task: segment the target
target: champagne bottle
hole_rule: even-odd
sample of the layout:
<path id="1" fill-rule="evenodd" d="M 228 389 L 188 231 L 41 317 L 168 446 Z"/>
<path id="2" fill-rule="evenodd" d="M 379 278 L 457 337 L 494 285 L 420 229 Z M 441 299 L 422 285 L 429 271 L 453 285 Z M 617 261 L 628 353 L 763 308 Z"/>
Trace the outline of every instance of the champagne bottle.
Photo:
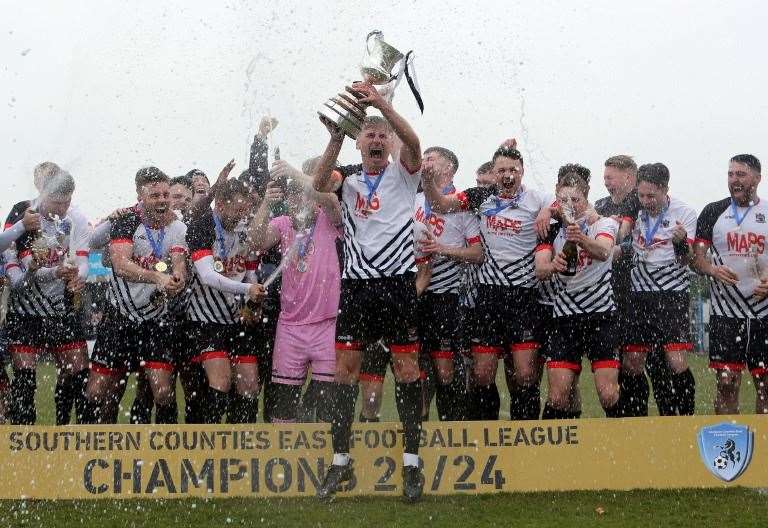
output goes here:
<path id="1" fill-rule="evenodd" d="M 578 246 L 574 241 L 566 241 L 563 247 L 562 252 L 566 261 L 566 269 L 560 274 L 566 276 L 574 276 L 578 270 L 578 256 L 579 251 Z"/>

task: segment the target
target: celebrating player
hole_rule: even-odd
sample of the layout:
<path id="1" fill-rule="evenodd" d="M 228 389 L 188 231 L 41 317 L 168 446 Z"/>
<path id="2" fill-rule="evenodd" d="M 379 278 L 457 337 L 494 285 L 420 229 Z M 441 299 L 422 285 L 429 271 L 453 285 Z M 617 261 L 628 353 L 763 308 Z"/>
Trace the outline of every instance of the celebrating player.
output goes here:
<path id="1" fill-rule="evenodd" d="M 511 399 L 515 404 L 510 411 L 512 419 L 537 419 L 540 408 L 537 351 L 539 344 L 533 340 L 532 334 L 538 294 L 534 266 L 534 253 L 537 243 L 536 218 L 542 208 L 548 208 L 555 199 L 522 184 L 524 168 L 521 153 L 511 146 L 502 145 L 492 156 L 493 167 L 498 183 L 486 188 L 475 187 L 454 195 L 443 195 L 438 189 L 430 172 L 424 174 L 424 191 L 435 212 L 447 212 L 471 210 L 481 215 L 480 230 L 485 252 L 484 260 L 478 271 L 477 309 L 475 316 L 476 332 L 472 340 L 474 367 L 473 407 L 477 413 L 476 418 L 495 420 L 499 417 L 500 398 L 495 381 L 499 357 L 503 357 L 514 375 Z"/>
<path id="2" fill-rule="evenodd" d="M 689 324 L 689 271 L 690 249 L 696 230 L 696 212 L 682 201 L 668 195 L 669 170 L 661 163 L 641 165 L 638 171 L 638 196 L 641 206 L 632 233 L 634 254 L 631 271 L 632 302 L 633 312 L 622 357 L 622 368 L 630 378 L 642 377 L 647 353 L 660 348 L 672 373 L 672 391 L 671 408 L 660 407 L 660 411 L 670 414 L 690 415 L 694 413 L 695 382 L 687 362 L 686 353 L 692 349 Z M 638 403 L 622 402 L 623 415 L 632 415 Z M 638 415 L 647 415 L 647 409 L 638 409 Z"/>
<path id="3" fill-rule="evenodd" d="M 35 371 L 38 353 L 50 351 L 56 360 L 59 373 L 55 395 L 57 425 L 69 423 L 73 402 L 78 415 L 82 414 L 83 389 L 87 375 L 87 347 L 78 314 L 81 307 L 81 293 L 87 278 L 90 229 L 87 219 L 73 208 L 71 201 L 76 183 L 70 174 L 57 168 L 40 179 L 41 195 L 34 203 L 22 202 L 15 205 L 6 222 L 6 228 L 18 232 L 20 222 L 33 228 L 28 209 L 34 206 L 40 213 L 40 229 L 24 231 L 11 250 L 6 268 L 11 286 L 10 308 L 7 320 L 7 332 L 15 377 L 11 386 L 9 417 L 13 424 L 34 424 L 36 419 L 35 400 L 36 380 Z"/>
<path id="4" fill-rule="evenodd" d="M 459 323 L 459 285 L 461 277 L 461 263 L 479 263 L 483 261 L 483 249 L 480 243 L 479 220 L 476 215 L 466 212 L 443 214 L 434 212 L 429 202 L 421 192 L 417 197 L 415 214 L 417 249 L 417 264 L 424 262 L 429 264 L 430 274 L 426 291 L 419 296 L 418 305 L 419 334 L 422 345 L 422 352 L 431 361 L 436 380 L 436 403 L 440 420 L 465 420 L 466 403 L 463 383 L 454 383 L 455 336 Z M 453 178 L 458 168 L 458 159 L 454 153 L 442 147 L 433 147 L 425 150 L 422 162 L 422 172 L 435 172 L 434 182 L 444 195 L 456 193 Z"/>
<path id="5" fill-rule="evenodd" d="M 756 392 L 756 413 L 768 413 L 768 297 L 768 259 L 765 252 L 765 241 L 768 234 L 768 205 L 756 194 L 761 178 L 761 165 L 759 160 L 751 154 L 740 154 L 731 158 L 728 170 L 728 185 L 730 197 L 707 205 L 702 211 L 697 222 L 694 266 L 701 273 L 709 277 L 711 286 L 710 355 L 710 366 L 715 372 L 717 390 L 714 405 L 717 414 L 738 414 L 741 372 L 746 366 L 752 375 Z M 708 250 L 712 261 L 706 259 Z"/>
<path id="6" fill-rule="evenodd" d="M 155 167 L 147 167 L 139 170 L 136 176 L 140 204 L 113 222 L 110 232 L 110 252 L 113 269 L 109 294 L 110 303 L 98 332 L 93 352 L 86 393 L 87 403 L 84 418 L 84 423 L 96 423 L 115 418 L 108 412 L 109 400 L 120 395 L 119 382 L 126 372 L 143 367 L 149 380 L 155 402 L 157 423 L 175 423 L 177 419 L 173 399 L 175 394 L 171 385 L 173 367 L 168 352 L 168 333 L 162 323 L 167 310 L 167 299 L 180 293 L 185 286 L 187 276 L 185 256 L 187 252 L 185 238 L 186 226 L 176 218 L 169 206 L 169 177 Z"/>
<path id="7" fill-rule="evenodd" d="M 619 362 L 614 323 L 615 308 L 611 283 L 612 253 L 614 241 L 619 225 L 614 219 L 590 215 L 588 198 L 589 186 L 578 172 L 565 173 L 557 186 L 558 201 L 563 209 L 571 211 L 571 215 L 564 214 L 560 224 L 552 227 L 547 241 L 538 246 L 535 259 L 537 276 L 541 279 L 555 281 L 555 294 L 553 306 L 554 331 L 550 336 L 547 361 L 549 393 L 543 414 L 543 419 L 573 418 L 572 401 L 576 379 L 581 370 L 582 357 L 586 356 L 590 360 L 599 399 L 607 417 L 617 417 L 619 395 L 618 380 Z M 567 244 L 575 245 L 575 250 L 570 255 L 565 252 Z"/>
<path id="8" fill-rule="evenodd" d="M 412 230 L 414 203 L 419 180 L 421 151 L 418 137 L 410 126 L 369 83 L 356 83 L 351 87 L 361 103 L 377 108 L 385 117 L 367 117 L 357 140 L 362 159 L 362 170 L 344 179 L 341 189 L 343 214 L 345 258 L 341 294 L 341 307 L 337 325 L 336 348 L 337 352 L 335 417 L 332 423 L 334 460 L 318 493 L 322 499 L 332 496 L 340 483 L 353 477 L 352 461 L 349 457 L 349 438 L 358 390 L 357 384 L 363 345 L 385 338 L 392 353 L 396 385 L 397 408 L 404 428 L 403 493 L 408 500 L 417 500 L 422 494 L 424 478 L 419 467 L 418 449 L 421 426 L 422 391 L 418 365 L 418 345 L 415 324 L 414 244 Z M 345 135 L 333 125 L 327 122 L 332 137 L 318 168 L 315 188 L 321 190 L 326 188 Z M 388 163 L 394 134 L 403 142 L 393 163 Z"/>

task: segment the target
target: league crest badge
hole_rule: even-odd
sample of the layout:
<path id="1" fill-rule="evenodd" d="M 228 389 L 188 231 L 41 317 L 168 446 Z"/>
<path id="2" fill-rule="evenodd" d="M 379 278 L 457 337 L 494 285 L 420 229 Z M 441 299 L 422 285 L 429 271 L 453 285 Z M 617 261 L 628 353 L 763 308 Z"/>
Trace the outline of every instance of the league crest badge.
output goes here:
<path id="1" fill-rule="evenodd" d="M 700 455 L 706 467 L 717 477 L 726 482 L 734 481 L 746 470 L 751 460 L 753 449 L 753 433 L 747 426 L 725 422 L 717 425 L 704 427 L 699 431 L 698 440 Z"/>
<path id="2" fill-rule="evenodd" d="M 756 213 L 755 218 L 756 223 L 766 223 L 766 219 L 764 214 L 762 213 Z"/>

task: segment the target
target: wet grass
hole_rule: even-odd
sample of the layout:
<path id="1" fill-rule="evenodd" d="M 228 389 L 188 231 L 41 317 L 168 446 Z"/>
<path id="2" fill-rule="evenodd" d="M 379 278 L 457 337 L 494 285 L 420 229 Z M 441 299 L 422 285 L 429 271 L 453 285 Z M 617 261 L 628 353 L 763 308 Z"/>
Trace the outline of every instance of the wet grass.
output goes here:
<path id="1" fill-rule="evenodd" d="M 81 527 L 86 526 L 138 528 L 146 527 L 235 526 L 292 527 L 371 527 L 480 526 L 531 527 L 535 528 L 597 526 L 614 527 L 655 526 L 674 527 L 727 525 L 735 527 L 764 526 L 768 517 L 768 497 L 751 490 L 733 488 L 725 490 L 707 490 L 543 493 L 505 494 L 473 496 L 427 497 L 417 505 L 408 505 L 396 498 L 359 498 L 339 499 L 331 505 L 323 505 L 312 499 L 194 499 L 154 501 L 140 500 L 114 501 L 0 501 L 0 527 Z"/>

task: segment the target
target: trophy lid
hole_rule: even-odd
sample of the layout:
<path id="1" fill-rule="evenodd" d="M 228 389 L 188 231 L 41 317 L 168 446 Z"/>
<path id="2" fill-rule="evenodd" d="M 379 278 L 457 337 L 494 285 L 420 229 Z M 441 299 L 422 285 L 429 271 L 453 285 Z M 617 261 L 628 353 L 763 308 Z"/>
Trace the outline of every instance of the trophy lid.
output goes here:
<path id="1" fill-rule="evenodd" d="M 385 84 L 392 80 L 393 76 L 392 72 L 397 63 L 404 58 L 404 55 L 398 50 L 383 40 L 383 33 L 379 30 L 375 30 L 370 32 L 366 38 L 366 49 L 360 66 L 360 70 L 364 80 L 373 84 Z"/>

